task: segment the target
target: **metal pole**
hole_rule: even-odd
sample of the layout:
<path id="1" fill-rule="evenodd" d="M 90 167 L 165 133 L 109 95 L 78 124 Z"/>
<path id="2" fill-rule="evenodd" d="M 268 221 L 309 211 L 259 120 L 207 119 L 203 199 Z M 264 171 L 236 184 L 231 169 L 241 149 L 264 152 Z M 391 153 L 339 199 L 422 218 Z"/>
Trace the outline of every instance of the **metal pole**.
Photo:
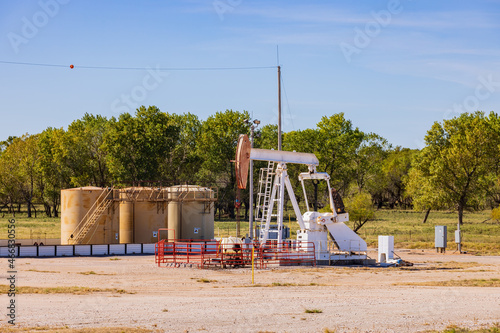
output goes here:
<path id="1" fill-rule="evenodd" d="M 253 241 L 253 160 L 250 160 L 249 171 L 249 204 L 250 208 L 249 215 L 249 236 Z M 254 130 L 254 125 L 252 125 L 251 128 L 250 136 L 250 140 L 251 148 L 253 148 Z"/>
<path id="2" fill-rule="evenodd" d="M 240 197 L 240 190 L 238 186 L 236 194 L 236 237 L 240 238 L 240 204 L 241 206 Z"/>
<path id="3" fill-rule="evenodd" d="M 281 250 L 281 248 L 283 241 L 282 233 L 283 227 L 284 202 L 285 181 L 286 179 L 286 166 L 282 164 L 282 168 L 280 176 L 279 198 L 278 207 L 278 222 L 277 220 L 278 226 L 278 249 Z"/>
<path id="4" fill-rule="evenodd" d="M 280 66 L 278 66 L 278 150 L 281 151 L 282 149 L 282 129 L 281 122 L 282 124 L 281 117 L 281 75 Z"/>
<path id="5" fill-rule="evenodd" d="M 252 286 L 254 283 L 254 247 L 252 243 L 251 247 L 252 246 L 251 258 L 252 272 Z"/>

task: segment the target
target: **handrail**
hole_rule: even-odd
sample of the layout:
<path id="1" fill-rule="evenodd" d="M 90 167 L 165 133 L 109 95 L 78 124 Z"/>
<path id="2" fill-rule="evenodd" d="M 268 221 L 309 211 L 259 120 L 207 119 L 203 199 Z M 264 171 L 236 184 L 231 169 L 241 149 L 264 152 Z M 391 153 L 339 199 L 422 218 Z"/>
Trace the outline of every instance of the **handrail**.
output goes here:
<path id="1" fill-rule="evenodd" d="M 68 242 L 73 239 L 74 239 L 78 236 L 79 232 L 75 235 L 76 231 L 83 228 L 83 227 L 87 222 L 96 210 L 105 199 L 104 199 L 110 192 L 113 193 L 113 188 L 106 188 L 99 196 L 91 207 L 87 212 L 79 223 L 75 228 L 72 233 L 73 238 L 68 238 Z"/>

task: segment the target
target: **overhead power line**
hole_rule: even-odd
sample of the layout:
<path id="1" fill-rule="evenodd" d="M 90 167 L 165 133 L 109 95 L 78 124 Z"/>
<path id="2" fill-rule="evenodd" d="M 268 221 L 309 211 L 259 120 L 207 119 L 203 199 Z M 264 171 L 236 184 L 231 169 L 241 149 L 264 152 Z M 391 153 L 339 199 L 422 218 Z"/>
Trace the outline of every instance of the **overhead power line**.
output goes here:
<path id="1" fill-rule="evenodd" d="M 27 66 L 53 67 L 68 68 L 72 69 L 76 68 L 81 69 L 87 69 L 110 70 L 147 70 L 152 68 L 150 67 L 124 67 L 102 66 L 92 66 L 68 65 L 54 64 L 34 63 L 24 62 L 4 61 L 0 60 L 0 64 L 22 65 Z M 250 70 L 267 69 L 276 68 L 276 66 L 249 66 L 247 67 L 163 67 L 155 68 L 155 70 L 166 71 L 207 71 L 230 70 Z"/>

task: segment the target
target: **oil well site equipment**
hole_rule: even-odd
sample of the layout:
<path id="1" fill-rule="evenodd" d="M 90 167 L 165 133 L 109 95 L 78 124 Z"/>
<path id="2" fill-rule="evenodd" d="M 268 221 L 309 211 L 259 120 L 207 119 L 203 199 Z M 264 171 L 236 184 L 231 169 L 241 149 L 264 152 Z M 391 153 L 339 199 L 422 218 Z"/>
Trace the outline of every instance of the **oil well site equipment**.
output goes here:
<path id="1" fill-rule="evenodd" d="M 170 239 L 174 234 L 183 239 L 214 239 L 214 204 L 217 199 L 217 189 L 192 185 L 180 185 L 168 187 L 138 187 L 118 188 L 84 187 L 61 190 L 61 244 L 99 244 L 156 243 L 158 236 L 158 229 L 167 228 L 171 230 Z"/>
<path id="2" fill-rule="evenodd" d="M 349 215 L 339 204 L 340 200 L 334 200 L 334 193 L 339 199 L 339 194 L 331 189 L 330 182 L 330 176 L 325 172 L 317 172 L 316 168 L 319 164 L 317 157 L 311 153 L 307 153 L 261 149 L 252 148 L 247 135 L 240 135 L 236 155 L 236 174 L 239 188 L 246 188 L 250 160 L 268 162 L 268 168 L 261 172 L 260 189 L 258 196 L 258 206 L 257 219 L 260 215 L 260 232 L 257 236 L 260 243 L 266 243 L 270 238 L 270 234 L 277 229 L 277 239 L 278 249 L 283 246 L 284 214 L 285 190 L 286 190 L 300 228 L 297 233 L 296 241 L 299 247 L 304 243 L 304 247 L 310 248 L 309 243 L 314 244 L 315 257 L 318 264 L 329 264 L 335 262 L 363 263 L 367 258 L 367 243 L 345 224 L 349 219 Z M 331 212 L 323 213 L 312 210 L 307 199 L 305 181 L 326 181 Z M 300 164 L 308 166 L 308 172 L 303 172 L 298 175 L 304 194 L 305 207 L 307 211 L 302 215 L 288 175 L 287 164 Z M 276 217 L 277 228 L 273 228 L 271 224 L 272 217 Z"/>
<path id="3" fill-rule="evenodd" d="M 335 263 L 346 264 L 364 264 L 368 262 L 366 242 L 345 224 L 349 219 L 349 215 L 345 211 L 339 194 L 331 188 L 328 173 L 315 171 L 320 162 L 314 154 L 251 148 L 251 142 L 246 135 L 240 135 L 237 148 L 235 163 L 237 186 L 241 189 L 246 188 L 250 161 L 268 161 L 268 167 L 261 169 L 255 217 L 260 224 L 257 229 L 258 233 L 254 239 L 247 237 L 242 239 L 238 238 L 202 240 L 161 239 L 155 246 L 155 259 L 158 266 L 171 266 L 192 265 L 202 268 L 214 266 L 227 267 L 237 267 L 246 266 L 255 261 L 258 268 L 265 268 L 270 266 L 331 264 Z M 308 202 L 305 181 L 324 181 L 326 185 L 331 212 L 321 213 L 313 210 Z M 301 164 L 307 166 L 309 172 L 303 172 L 298 175 L 304 194 L 306 212 L 302 214 L 290 181 L 287 164 Z M 288 239 L 289 233 L 284 225 L 284 212 L 285 192 L 286 190 L 294 211 L 299 228 L 296 240 Z"/>

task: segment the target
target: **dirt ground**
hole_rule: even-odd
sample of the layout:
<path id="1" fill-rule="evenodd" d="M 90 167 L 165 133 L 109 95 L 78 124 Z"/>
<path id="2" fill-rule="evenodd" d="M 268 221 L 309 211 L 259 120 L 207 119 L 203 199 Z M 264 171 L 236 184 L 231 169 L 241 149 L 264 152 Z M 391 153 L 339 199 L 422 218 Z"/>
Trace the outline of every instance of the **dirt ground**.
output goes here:
<path id="1" fill-rule="evenodd" d="M 399 268 L 363 267 L 320 267 L 312 268 L 292 267 L 257 270 L 255 274 L 256 287 L 251 285 L 251 268 L 202 270 L 195 268 L 158 268 L 154 262 L 154 256 L 142 256 L 17 259 L 17 285 L 35 287 L 66 287 L 78 286 L 108 289 L 113 291 L 72 294 L 17 294 L 17 327 L 69 327 L 79 328 L 102 327 L 139 327 L 163 332 L 323 332 L 329 330 L 337 332 L 411 332 L 439 330 L 453 324 L 466 328 L 479 328 L 500 322 L 500 287 L 453 287 L 404 285 L 413 282 L 500 278 L 500 257 L 445 254 L 419 250 L 396 250 L 404 259 L 416 264 L 412 267 Z M 1 307 L 6 312 L 7 296 L 3 293 Z M 0 327 L 6 324 L 7 316 L 1 315 Z M 1 265 L 7 269 L 7 259 L 2 259 Z M 4 273 L 0 284 L 8 284 Z M 376 252 L 369 255 L 376 259 Z"/>

